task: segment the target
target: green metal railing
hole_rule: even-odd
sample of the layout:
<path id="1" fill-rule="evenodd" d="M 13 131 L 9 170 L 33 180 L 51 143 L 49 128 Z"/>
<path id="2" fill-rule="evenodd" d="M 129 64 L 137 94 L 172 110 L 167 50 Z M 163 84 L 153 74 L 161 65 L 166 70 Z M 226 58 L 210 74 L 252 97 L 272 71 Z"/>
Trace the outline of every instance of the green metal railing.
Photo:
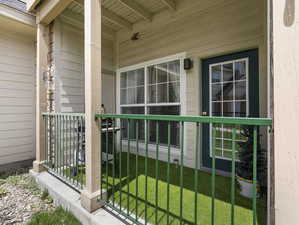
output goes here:
<path id="1" fill-rule="evenodd" d="M 51 173 L 75 189 L 79 191 L 83 189 L 85 182 L 85 115 L 78 113 L 45 113 L 43 114 L 45 134 L 45 158 L 44 165 L 48 170 Z"/>
<path id="2" fill-rule="evenodd" d="M 266 216 L 260 215 L 259 209 L 263 209 L 263 201 L 257 197 L 257 151 L 259 131 L 259 127 L 268 127 L 272 126 L 272 120 L 267 118 L 233 118 L 189 116 L 131 115 L 97 114 L 96 119 L 108 119 L 112 121 L 112 131 L 120 127 L 121 133 L 112 132 L 113 140 L 112 146 L 106 145 L 106 153 L 110 149 L 110 154 L 106 154 L 102 154 L 102 184 L 101 188 L 102 196 L 108 196 L 101 202 L 137 224 L 185 224 L 238 225 L 245 224 L 260 225 L 264 224 Z M 236 137 L 240 130 L 240 125 L 253 127 L 253 160 L 252 171 L 253 188 L 252 199 L 246 199 L 237 194 L 236 174 L 237 154 Z M 232 138 L 232 149 L 230 178 L 217 175 L 216 144 L 216 135 L 223 125 L 230 125 Z M 201 127 L 206 124 L 212 126 L 212 148 L 210 173 L 201 171 L 199 167 L 201 139 Z M 194 133 L 196 142 L 193 147 L 192 165 L 186 163 L 187 146 L 190 150 L 190 143 L 184 143 L 184 136 L 189 135 L 188 130 L 183 128 L 190 125 L 196 128 Z M 172 146 L 174 124 L 179 127 L 179 146 Z M 172 162 L 174 148 L 179 159 L 178 164 Z M 162 144 L 162 137 L 168 141 Z M 151 141 L 149 139 L 150 135 L 155 136 Z M 106 137 L 108 137 L 108 126 Z M 107 191 L 107 195 L 102 193 Z"/>

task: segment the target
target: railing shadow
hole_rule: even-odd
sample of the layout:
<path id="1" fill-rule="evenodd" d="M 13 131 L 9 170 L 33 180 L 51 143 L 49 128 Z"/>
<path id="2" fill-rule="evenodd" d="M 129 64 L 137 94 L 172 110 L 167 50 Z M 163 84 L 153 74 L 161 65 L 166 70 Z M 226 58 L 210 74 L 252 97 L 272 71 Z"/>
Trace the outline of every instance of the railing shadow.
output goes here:
<path id="1" fill-rule="evenodd" d="M 129 172 L 127 168 L 128 157 L 127 153 L 122 153 L 121 158 L 121 169 L 119 163 L 120 154 L 117 155 L 115 161 L 115 168 L 114 172 L 115 177 L 118 181 L 113 189 L 111 181 L 113 172 L 113 165 L 109 163 L 108 170 L 108 175 L 110 178 L 110 183 L 108 180 L 108 198 L 110 198 L 117 192 L 122 192 L 131 198 L 143 204 L 148 204 L 149 207 L 155 208 L 157 206 L 149 202 L 145 202 L 145 200 L 131 193 L 126 191 L 126 187 L 136 182 L 136 154 L 130 154 L 129 157 L 130 166 L 129 167 Z M 216 175 L 216 191 L 215 199 L 225 202 L 229 204 L 231 191 L 230 182 L 230 178 L 220 176 Z M 147 174 L 145 174 L 145 158 L 142 156 L 138 156 L 138 160 L 137 177 L 146 176 L 150 179 L 156 180 L 156 173 L 155 166 L 156 160 L 148 157 L 147 163 L 148 167 L 147 170 Z M 198 194 L 204 195 L 211 198 L 211 174 L 203 171 L 198 171 Z M 194 169 L 190 168 L 184 167 L 183 178 L 184 176 L 183 189 L 188 191 L 194 192 L 195 189 L 194 184 Z M 180 169 L 173 164 L 170 164 L 170 172 L 169 183 L 176 187 L 180 187 Z M 258 216 L 258 224 L 265 224 L 266 206 L 265 199 L 258 199 L 258 206 L 259 211 Z M 158 161 L 159 167 L 159 173 L 158 178 L 159 182 L 168 183 L 167 174 L 167 163 L 162 161 Z M 238 195 L 236 191 L 237 200 L 235 205 L 241 207 L 251 210 L 251 200 Z M 181 218 L 179 216 L 171 212 L 167 212 L 167 210 L 158 206 L 157 209 L 159 214 L 166 216 L 169 214 L 171 218 L 176 220 Z M 187 218 L 183 218 L 184 224 L 196 224 Z M 106 174 L 106 166 L 103 166 L 103 173 Z"/>

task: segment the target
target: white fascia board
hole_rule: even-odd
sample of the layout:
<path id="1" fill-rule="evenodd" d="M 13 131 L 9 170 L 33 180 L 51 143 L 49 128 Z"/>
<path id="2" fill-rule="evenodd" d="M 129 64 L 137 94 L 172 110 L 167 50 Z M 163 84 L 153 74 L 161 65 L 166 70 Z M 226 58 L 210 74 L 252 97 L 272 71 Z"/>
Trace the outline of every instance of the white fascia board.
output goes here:
<path id="1" fill-rule="evenodd" d="M 36 21 L 35 16 L 24 13 L 10 7 L 0 4 L 0 16 L 3 16 L 8 18 L 33 27 L 36 27 Z"/>

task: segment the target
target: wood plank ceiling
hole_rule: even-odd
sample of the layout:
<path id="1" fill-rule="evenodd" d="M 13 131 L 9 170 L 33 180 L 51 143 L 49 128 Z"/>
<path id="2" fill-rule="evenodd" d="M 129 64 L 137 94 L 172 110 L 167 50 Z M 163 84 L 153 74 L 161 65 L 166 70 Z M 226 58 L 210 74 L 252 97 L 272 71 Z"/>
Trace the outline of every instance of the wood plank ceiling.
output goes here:
<path id="1" fill-rule="evenodd" d="M 175 0 L 102 0 L 102 12 L 103 24 L 108 27 L 116 31 L 123 29 L 131 30 L 134 23 L 144 20 L 150 22 L 154 15 L 164 10 L 170 10 L 174 11 L 176 8 L 176 4 Z M 68 9 L 72 11 L 84 15 L 84 0 L 75 0 L 69 5 Z"/>

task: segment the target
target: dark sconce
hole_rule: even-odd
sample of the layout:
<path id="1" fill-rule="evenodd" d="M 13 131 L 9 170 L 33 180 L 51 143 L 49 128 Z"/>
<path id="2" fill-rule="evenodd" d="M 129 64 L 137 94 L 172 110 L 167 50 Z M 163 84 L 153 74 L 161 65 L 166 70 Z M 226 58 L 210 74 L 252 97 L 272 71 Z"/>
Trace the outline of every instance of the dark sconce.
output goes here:
<path id="1" fill-rule="evenodd" d="M 193 61 L 189 58 L 185 58 L 184 61 L 184 70 L 189 70 L 193 68 Z"/>
<path id="2" fill-rule="evenodd" d="M 133 41 L 139 40 L 140 36 L 139 37 L 140 33 L 138 32 L 136 33 L 134 33 L 131 38 L 132 42 Z"/>

